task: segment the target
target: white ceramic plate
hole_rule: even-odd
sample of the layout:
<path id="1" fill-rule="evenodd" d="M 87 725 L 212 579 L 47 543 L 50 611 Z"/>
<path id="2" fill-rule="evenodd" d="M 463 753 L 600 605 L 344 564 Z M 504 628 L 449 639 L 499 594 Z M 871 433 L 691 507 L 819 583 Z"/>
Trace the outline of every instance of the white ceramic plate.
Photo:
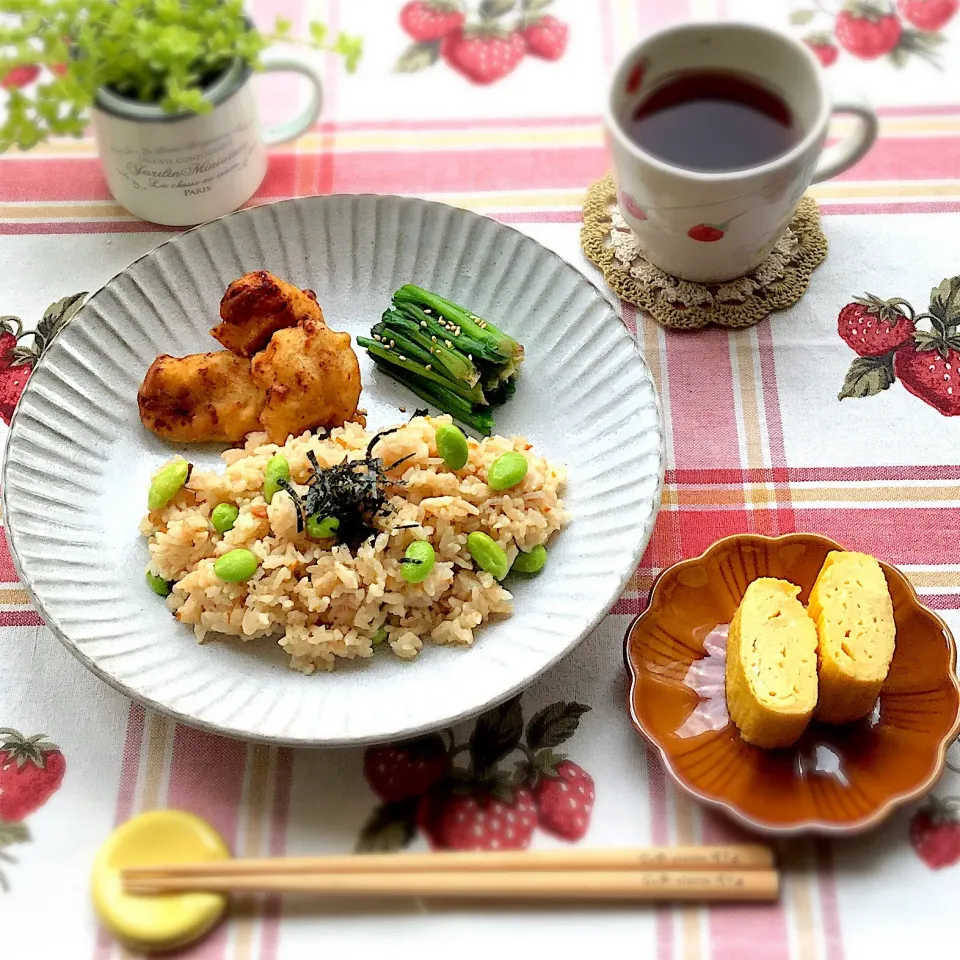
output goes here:
<path id="1" fill-rule="evenodd" d="M 21 579 L 50 628 L 87 667 L 125 694 L 196 726 L 246 738 L 298 745 L 329 745 L 380 741 L 409 735 L 467 718 L 518 691 L 573 649 L 599 622 L 631 576 L 653 529 L 662 475 L 662 434 L 655 388 L 637 348 L 606 300 L 579 272 L 530 238 L 491 220 L 451 207 L 413 199 L 348 195 L 299 199 L 249 209 L 180 235 L 138 260 L 99 290 L 52 345 L 31 377 L 12 422 L 3 476 L 5 522 Z M 574 519 L 550 544 L 550 562 L 541 576 L 514 585 L 515 614 L 481 629 L 472 649 L 427 646 L 413 662 L 403 662 L 388 652 L 308 677 L 291 670 L 275 642 L 196 642 L 190 629 L 177 623 L 143 580 L 147 543 L 137 534 L 151 473 L 176 451 L 141 427 L 135 395 L 146 368 L 159 352 L 175 355 L 219 349 L 208 333 L 226 285 L 245 272 L 263 268 L 316 293 L 332 328 L 367 334 L 398 287 L 409 280 L 469 306 L 523 342 L 527 353 L 516 396 L 496 413 L 497 433 L 525 435 L 546 456 L 569 467 L 567 502 Z M 359 349 L 364 388 L 361 401 L 372 429 L 401 421 L 420 401 L 378 372 Z M 200 468 L 223 467 L 216 448 L 179 448 Z"/>

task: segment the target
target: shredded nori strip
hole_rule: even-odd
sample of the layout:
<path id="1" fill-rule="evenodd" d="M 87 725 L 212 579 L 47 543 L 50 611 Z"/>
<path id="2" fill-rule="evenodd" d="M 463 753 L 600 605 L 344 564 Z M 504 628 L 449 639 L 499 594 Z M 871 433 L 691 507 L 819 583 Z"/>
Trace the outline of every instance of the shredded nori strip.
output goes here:
<path id="1" fill-rule="evenodd" d="M 402 486 L 402 482 L 388 477 L 387 473 L 413 457 L 412 453 L 385 467 L 382 460 L 371 455 L 374 447 L 383 437 L 403 429 L 402 425 L 378 432 L 370 441 L 363 459 L 343 462 L 327 469 L 320 466 L 314 451 L 310 450 L 306 455 L 314 472 L 307 482 L 307 492 L 301 496 L 290 482 L 282 478 L 278 480 L 279 486 L 289 494 L 297 510 L 297 531 L 303 532 L 308 517 L 336 518 L 340 525 L 337 531 L 337 539 L 355 551 L 360 545 L 378 533 L 376 521 L 391 511 L 387 498 L 389 488 Z M 429 411 L 417 409 L 411 418 L 424 415 Z"/>

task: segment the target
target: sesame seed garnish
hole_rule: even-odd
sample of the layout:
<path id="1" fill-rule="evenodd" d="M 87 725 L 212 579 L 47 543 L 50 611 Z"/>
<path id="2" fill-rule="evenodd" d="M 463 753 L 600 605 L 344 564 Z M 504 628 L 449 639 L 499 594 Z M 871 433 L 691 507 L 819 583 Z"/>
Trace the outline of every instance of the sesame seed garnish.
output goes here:
<path id="1" fill-rule="evenodd" d="M 381 341 L 381 336 L 378 334 L 374 334 L 374 339 L 379 342 Z"/>
<path id="2" fill-rule="evenodd" d="M 471 362 L 473 359 L 473 358 L 472 354 L 467 354 L 468 358 Z"/>
<path id="3" fill-rule="evenodd" d="M 432 312 L 431 308 L 423 308 L 423 313 L 428 315 L 432 314 Z"/>
<path id="4" fill-rule="evenodd" d="M 436 336 L 431 336 L 431 342 L 436 343 L 437 341 L 437 340 Z"/>
<path id="5" fill-rule="evenodd" d="M 432 370 L 432 366 L 431 364 L 427 364 L 425 367 L 425 368 L 427 371 L 431 371 Z"/>
<path id="6" fill-rule="evenodd" d="M 426 328 L 427 327 L 427 323 L 426 321 L 422 321 L 421 320 L 420 325 L 422 328 Z"/>
<path id="7" fill-rule="evenodd" d="M 402 361 L 406 361 L 406 357 L 402 355 L 398 355 L 399 360 Z"/>
<path id="8" fill-rule="evenodd" d="M 452 342 L 449 340 L 445 340 L 445 344 L 448 348 L 452 349 Z"/>
<path id="9" fill-rule="evenodd" d="M 395 342 L 392 338 L 390 342 L 390 348 L 395 347 Z"/>

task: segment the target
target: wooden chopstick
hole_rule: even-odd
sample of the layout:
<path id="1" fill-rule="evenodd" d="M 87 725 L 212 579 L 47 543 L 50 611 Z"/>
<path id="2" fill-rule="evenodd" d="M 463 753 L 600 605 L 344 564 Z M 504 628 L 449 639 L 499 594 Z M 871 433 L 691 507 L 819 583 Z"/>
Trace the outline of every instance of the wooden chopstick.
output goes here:
<path id="1" fill-rule="evenodd" d="M 371 874 L 344 873 L 216 875 L 188 878 L 169 877 L 137 880 L 124 876 L 125 889 L 131 893 L 187 892 L 324 894 L 330 896 L 417 897 L 591 900 L 674 901 L 766 901 L 778 898 L 779 878 L 775 870 L 703 870 L 506 872 L 502 871 Z"/>
<path id="2" fill-rule="evenodd" d="M 183 879 L 208 877 L 322 874 L 491 872 L 498 871 L 621 871 L 654 870 L 712 871 L 725 870 L 769 870 L 776 867 L 772 850 L 762 845 L 746 844 L 721 846 L 687 846 L 655 848 L 529 851 L 377 854 L 298 858 L 242 859 L 126 868 L 123 872 L 125 881 L 167 878 Z"/>

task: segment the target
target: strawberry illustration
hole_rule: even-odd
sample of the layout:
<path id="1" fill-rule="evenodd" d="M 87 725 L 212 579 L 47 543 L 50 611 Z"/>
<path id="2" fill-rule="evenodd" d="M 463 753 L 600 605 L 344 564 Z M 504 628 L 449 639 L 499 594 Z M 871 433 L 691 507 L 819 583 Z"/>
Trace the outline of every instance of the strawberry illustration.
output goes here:
<path id="1" fill-rule="evenodd" d="M 876 59 L 893 51 L 900 41 L 903 30 L 901 22 L 886 6 L 873 2 L 854 3 L 838 15 L 835 24 L 836 39 L 843 48 L 858 58 L 868 60 Z"/>
<path id="2" fill-rule="evenodd" d="M 868 397 L 886 390 L 899 378 L 907 390 L 946 416 L 960 415 L 960 382 L 957 377 L 960 366 L 960 276 L 945 279 L 931 291 L 929 312 L 917 314 L 906 300 L 895 298 L 885 301 L 869 293 L 841 309 L 838 324 L 839 334 L 859 355 L 848 371 L 839 399 Z M 929 321 L 930 329 L 920 328 L 921 321 Z"/>
<path id="3" fill-rule="evenodd" d="M 544 15 L 536 18 L 523 28 L 521 32 L 526 45 L 526 49 L 530 54 L 546 60 L 554 61 L 560 59 L 566 50 L 569 30 L 568 25 L 550 15 Z"/>
<path id="4" fill-rule="evenodd" d="M 552 750 L 575 734 L 581 716 L 591 708 L 575 702 L 555 702 L 536 713 L 525 727 L 520 697 L 515 697 L 478 717 L 467 743 L 457 746 L 452 731 L 446 731 L 447 744 L 437 734 L 393 746 L 369 748 L 364 756 L 364 774 L 372 789 L 384 802 L 372 811 L 361 831 L 356 847 L 359 852 L 391 850 L 409 845 L 419 831 L 434 850 L 520 850 L 530 846 L 538 821 L 538 807 L 543 813 L 543 829 L 565 840 L 578 840 L 587 830 L 595 793 L 593 780 L 582 768 Z M 512 774 L 503 768 L 505 759 L 518 751 L 523 755 Z M 465 765 L 452 762 L 465 752 L 469 759 Z"/>
<path id="5" fill-rule="evenodd" d="M 948 797 L 941 800 L 932 796 L 924 806 L 911 819 L 909 830 L 910 843 L 916 853 L 929 868 L 935 870 L 951 866 L 960 862 L 960 797 Z"/>
<path id="6" fill-rule="evenodd" d="M 861 357 L 878 357 L 897 349 L 912 338 L 915 330 L 913 311 L 908 302 L 899 298 L 884 301 L 869 292 L 843 307 L 838 318 L 838 332 L 842 339 Z M 907 317 L 900 305 L 904 305 L 911 314 Z"/>
<path id="7" fill-rule="evenodd" d="M 80 308 L 88 294 L 84 292 L 59 299 L 46 310 L 35 331 L 24 331 L 21 319 L 11 315 L 0 317 L 0 418 L 8 425 L 32 371 L 32 367 L 59 332 Z M 28 337 L 33 339 L 32 345 L 26 346 L 19 342 Z"/>
<path id="8" fill-rule="evenodd" d="M 568 760 L 563 760 L 554 769 L 551 776 L 542 776 L 533 793 L 538 813 L 539 826 L 545 831 L 561 839 L 573 841 L 581 839 L 588 829 L 595 798 L 595 788 L 593 778 L 578 765 Z"/>
<path id="9" fill-rule="evenodd" d="M 37 79 L 41 72 L 40 66 L 34 64 L 25 64 L 14 67 L 5 74 L 0 82 L 0 87 L 7 89 L 26 87 Z"/>
<path id="10" fill-rule="evenodd" d="M 708 224 L 700 224 L 691 228 L 687 234 L 691 239 L 701 242 L 714 242 L 718 241 L 724 237 L 725 231 L 720 227 Z"/>
<path id="11" fill-rule="evenodd" d="M 896 352 L 893 362 L 895 375 L 907 390 L 945 416 L 960 416 L 960 335 L 954 334 L 947 336 L 936 334 L 926 334 L 920 339 L 911 341 Z"/>
<path id="12" fill-rule="evenodd" d="M 372 790 L 382 800 L 389 803 L 400 801 L 424 794 L 447 774 L 449 767 L 449 755 L 441 736 L 431 735 L 414 740 L 388 745 L 367 748 L 364 755 L 363 773 Z"/>
<path id="13" fill-rule="evenodd" d="M 32 369 L 28 364 L 16 362 L 14 353 L 17 341 L 17 334 L 5 328 L 0 333 L 0 417 L 8 426 L 15 408 L 24 389 Z"/>
<path id="14" fill-rule="evenodd" d="M 815 34 L 804 38 L 803 42 L 810 48 L 817 57 L 823 67 L 827 68 L 834 64 L 838 59 L 839 51 L 828 34 Z"/>
<path id="15" fill-rule="evenodd" d="M 59 787 L 63 779 L 66 767 L 64 758 L 59 749 L 41 734 L 26 739 L 18 731 L 4 727 L 0 732 L 0 821 L 18 823 L 42 806 Z"/>
<path id="16" fill-rule="evenodd" d="M 496 795 L 482 789 L 425 796 L 418 811 L 418 823 L 433 849 L 468 851 L 513 850 L 525 849 L 530 845 L 537 822 L 536 808 L 530 791 L 519 786 L 505 795 Z"/>
<path id="17" fill-rule="evenodd" d="M 960 7 L 960 0 L 897 0 L 897 6 L 903 18 L 915 27 L 921 30 L 931 32 L 939 31 L 951 21 Z"/>
<path id="18" fill-rule="evenodd" d="M 464 32 L 457 31 L 447 35 L 441 42 L 440 54 L 451 67 L 472 82 L 481 85 L 489 85 L 509 75 L 518 65 L 525 55 L 526 45 L 520 33 L 516 31 L 505 32 L 496 27 L 481 27 Z"/>
<path id="19" fill-rule="evenodd" d="M 465 18 L 461 4 L 452 0 L 412 0 L 402 7 L 399 18 L 401 27 L 416 42 L 429 42 L 438 40 L 449 34 L 462 28 Z"/>

